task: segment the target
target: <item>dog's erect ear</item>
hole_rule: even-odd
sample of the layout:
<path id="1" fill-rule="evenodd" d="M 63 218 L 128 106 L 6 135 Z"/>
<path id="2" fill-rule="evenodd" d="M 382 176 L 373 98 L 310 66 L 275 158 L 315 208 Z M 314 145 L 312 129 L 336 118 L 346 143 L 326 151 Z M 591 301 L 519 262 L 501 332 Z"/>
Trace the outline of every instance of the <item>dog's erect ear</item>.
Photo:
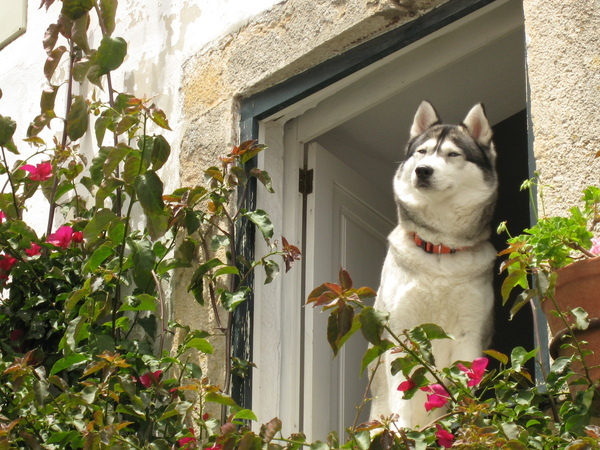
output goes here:
<path id="1" fill-rule="evenodd" d="M 492 130 L 487 119 L 483 105 L 481 103 L 474 106 L 469 112 L 463 122 L 463 124 L 475 141 L 484 146 L 489 148 L 492 138 Z"/>
<path id="2" fill-rule="evenodd" d="M 415 115 L 413 123 L 410 131 L 410 135 L 411 139 L 419 135 L 432 126 L 436 124 L 441 123 L 441 121 L 437 113 L 433 107 L 430 103 L 424 100 L 421 103 Z"/>

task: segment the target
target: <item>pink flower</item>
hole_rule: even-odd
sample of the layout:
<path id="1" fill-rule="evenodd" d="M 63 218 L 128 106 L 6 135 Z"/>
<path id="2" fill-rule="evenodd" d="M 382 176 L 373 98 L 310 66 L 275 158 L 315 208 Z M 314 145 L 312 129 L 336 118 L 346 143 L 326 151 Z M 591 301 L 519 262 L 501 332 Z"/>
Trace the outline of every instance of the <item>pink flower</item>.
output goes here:
<path id="1" fill-rule="evenodd" d="M 25 252 L 28 256 L 32 257 L 40 254 L 41 252 L 41 247 L 37 244 L 32 242 L 30 248 L 26 249 L 25 248 Z"/>
<path id="2" fill-rule="evenodd" d="M 71 240 L 75 243 L 79 243 L 83 241 L 83 233 L 80 231 L 75 231 L 77 232 L 73 232 Z"/>
<path id="3" fill-rule="evenodd" d="M 154 385 L 158 385 L 160 377 L 162 373 L 162 370 L 158 370 L 154 372 L 149 372 L 141 376 L 138 380 L 145 388 L 149 388 Z"/>
<path id="4" fill-rule="evenodd" d="M 408 378 L 407 380 L 403 382 L 398 386 L 397 390 L 403 392 L 413 389 L 416 385 L 416 384 L 412 379 Z"/>
<path id="5" fill-rule="evenodd" d="M 4 212 L 0 211 L 0 224 L 6 217 L 6 216 Z"/>
<path id="6" fill-rule="evenodd" d="M 454 439 L 454 435 L 443 428 L 440 424 L 436 424 L 437 431 L 435 434 L 437 441 L 439 445 L 445 448 L 451 448 Z"/>
<path id="7" fill-rule="evenodd" d="M 449 400 L 449 396 L 447 391 L 445 387 L 439 384 L 435 384 L 419 388 L 423 391 L 427 392 L 427 400 L 425 406 L 426 411 L 430 411 L 430 410 L 443 407 Z"/>
<path id="8" fill-rule="evenodd" d="M 68 248 L 72 240 L 73 232 L 72 227 L 68 226 L 61 226 L 55 233 L 51 233 L 47 238 L 47 242 L 59 247 L 64 248 Z"/>
<path id="9" fill-rule="evenodd" d="M 9 256 L 4 255 L 0 255 L 1 259 L 0 260 L 0 270 L 4 272 L 9 272 L 16 263 L 18 262 L 16 258 Z"/>
<path id="10" fill-rule="evenodd" d="M 600 255 L 600 238 L 593 238 L 591 239 L 592 243 L 592 246 L 590 250 L 590 252 L 596 255 Z"/>
<path id="11" fill-rule="evenodd" d="M 189 448 L 195 448 L 195 445 L 197 441 L 193 428 L 189 428 L 188 430 L 193 435 L 189 437 L 184 437 L 178 440 L 178 444 L 181 449 L 182 447 Z M 191 447 L 188 446 L 191 445 Z"/>
<path id="12" fill-rule="evenodd" d="M 471 369 L 469 369 L 462 364 L 457 364 L 457 367 L 468 376 L 469 380 L 467 386 L 472 387 L 478 385 L 483 377 L 487 366 L 489 361 L 486 357 L 481 357 L 474 360 L 471 365 Z"/>
<path id="13" fill-rule="evenodd" d="M 18 169 L 24 170 L 29 172 L 30 174 L 29 178 L 34 181 L 42 181 L 46 180 L 52 176 L 52 165 L 48 162 L 43 163 L 35 165 L 37 166 L 27 165 L 23 165 Z"/>

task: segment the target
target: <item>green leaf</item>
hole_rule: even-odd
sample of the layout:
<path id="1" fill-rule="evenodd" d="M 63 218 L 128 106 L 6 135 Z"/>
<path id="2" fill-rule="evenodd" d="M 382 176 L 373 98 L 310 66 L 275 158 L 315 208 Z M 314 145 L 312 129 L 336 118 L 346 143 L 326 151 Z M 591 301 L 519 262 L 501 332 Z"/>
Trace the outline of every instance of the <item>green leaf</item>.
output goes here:
<path id="1" fill-rule="evenodd" d="M 524 364 L 530 359 L 534 357 L 537 353 L 537 349 L 531 350 L 533 351 L 528 352 L 522 347 L 515 347 L 511 353 L 511 362 L 512 366 L 515 371 L 520 372 Z"/>
<path id="2" fill-rule="evenodd" d="M 164 212 L 164 203 L 162 198 L 163 192 L 163 183 L 155 172 L 150 170 L 143 174 L 137 176 L 134 181 L 134 187 L 140 203 L 147 214 L 158 213 Z"/>
<path id="3" fill-rule="evenodd" d="M 382 340 L 379 344 L 368 349 L 365 353 L 362 359 L 361 364 L 360 375 L 362 375 L 367 367 L 375 360 L 385 353 L 385 352 L 394 347 L 394 345 L 391 341 L 387 340 Z"/>
<path id="4" fill-rule="evenodd" d="M 255 211 L 250 211 L 245 213 L 245 216 L 252 222 L 256 225 L 263 235 L 264 239 L 268 241 L 273 237 L 274 230 L 273 225 L 269 218 L 267 213 L 264 210 L 258 209 Z"/>
<path id="5" fill-rule="evenodd" d="M 67 134 L 70 139 L 74 141 L 82 137 L 87 130 L 89 121 L 88 114 L 88 106 L 83 96 L 75 96 L 67 117 Z"/>
<path id="6" fill-rule="evenodd" d="M 5 146 L 9 143 L 12 142 L 12 138 L 14 133 L 16 129 L 16 122 L 9 117 L 0 115 L 0 146 Z"/>
<path id="7" fill-rule="evenodd" d="M 132 253 L 132 258 L 133 264 L 132 273 L 135 284 L 142 292 L 151 293 L 155 290 L 154 280 L 152 275 L 152 271 L 154 268 L 156 256 L 151 247 L 151 243 L 146 240 L 139 240 L 128 239 L 127 243 Z"/>
<path id="8" fill-rule="evenodd" d="M 495 350 L 487 350 L 483 351 L 483 353 L 495 359 L 504 365 L 508 364 L 508 356 L 502 353 Z"/>
<path id="9" fill-rule="evenodd" d="M 123 167 L 122 177 L 125 182 L 129 184 L 132 184 L 137 176 L 146 172 L 147 166 L 146 162 L 142 160 L 141 156 L 141 152 L 135 151 L 130 154 L 126 160 Z"/>
<path id="10" fill-rule="evenodd" d="M 159 135 L 154 137 L 152 148 L 151 157 L 151 161 L 153 170 L 159 170 L 167 161 L 170 155 L 171 149 L 170 145 L 166 139 L 161 135 Z"/>
<path id="11" fill-rule="evenodd" d="M 169 215 L 164 209 L 163 194 L 163 183 L 154 171 L 150 170 L 145 173 L 137 176 L 134 180 L 133 185 L 139 201 L 146 215 L 148 230 L 151 237 L 155 239 L 161 236 L 167 231 Z"/>
<path id="12" fill-rule="evenodd" d="M 233 293 L 224 289 L 222 292 L 220 298 L 221 303 L 225 309 L 229 311 L 233 311 L 237 306 L 245 301 L 247 297 L 248 291 L 247 289 L 242 289 Z"/>
<path id="13" fill-rule="evenodd" d="M 330 450 L 330 446 L 325 443 L 320 441 L 314 441 L 310 446 L 310 450 Z"/>
<path id="14" fill-rule="evenodd" d="M 501 293 L 503 301 L 503 306 L 508 300 L 511 292 L 516 286 L 520 286 L 525 289 L 528 289 L 527 272 L 524 270 L 519 269 L 511 272 L 509 274 L 504 280 L 501 287 Z"/>
<path id="15" fill-rule="evenodd" d="M 240 159 L 240 163 L 244 164 L 266 148 L 266 145 L 256 144 L 252 141 L 246 141 L 240 145 L 240 148 L 246 147 L 250 144 L 252 144 L 242 155 Z"/>
<path id="16" fill-rule="evenodd" d="M 101 76 L 108 73 L 113 70 L 117 69 L 122 63 L 127 53 L 127 43 L 124 39 L 119 37 L 115 38 L 108 36 L 104 36 L 96 54 L 92 65 L 98 68 L 97 75 Z"/>
<path id="17" fill-rule="evenodd" d="M 124 302 L 120 307 L 119 311 L 156 311 L 156 298 L 153 296 L 146 293 L 127 297 Z"/>
<path id="18" fill-rule="evenodd" d="M 217 392 L 208 392 L 205 397 L 205 401 L 213 403 L 216 403 L 224 405 L 233 407 L 238 406 L 236 402 L 230 397 L 225 394 Z"/>
<path id="19" fill-rule="evenodd" d="M 242 409 L 234 414 L 233 419 L 238 419 L 256 421 L 258 420 L 254 412 L 248 409 Z"/>
<path id="20" fill-rule="evenodd" d="M 272 260 L 265 260 L 264 259 L 263 264 L 265 271 L 266 277 L 264 283 L 264 284 L 268 284 L 272 282 L 278 275 L 280 271 L 279 265 L 276 262 Z"/>
<path id="21" fill-rule="evenodd" d="M 73 25 L 71 29 L 71 36 L 72 40 L 84 53 L 88 54 L 90 50 L 88 42 L 87 32 L 88 22 L 89 17 L 84 14 L 78 19 L 74 20 Z"/>
<path id="22" fill-rule="evenodd" d="M 89 361 L 91 359 L 88 355 L 76 353 L 73 353 L 68 356 L 60 359 L 54 364 L 50 372 L 50 375 L 54 375 L 59 372 L 66 369 L 70 368 L 85 361 Z"/>
<path id="23" fill-rule="evenodd" d="M 105 244 L 95 250 L 86 264 L 83 269 L 84 273 L 88 273 L 93 271 L 97 269 L 107 258 L 115 253 L 115 251 L 112 246 Z"/>
<path id="24" fill-rule="evenodd" d="M 166 115 L 163 110 L 158 109 L 154 104 L 150 106 L 151 114 L 151 120 L 160 127 L 167 130 L 171 130 Z"/>
<path id="25" fill-rule="evenodd" d="M 577 307 L 571 310 L 571 314 L 572 313 L 576 320 L 576 327 L 581 330 L 585 330 L 589 327 L 590 321 L 588 313 L 581 307 Z"/>
<path id="26" fill-rule="evenodd" d="M 262 183 L 269 193 L 274 193 L 271 177 L 269 175 L 266 171 L 256 168 L 252 168 L 249 173 L 250 177 L 254 177 Z"/>
<path id="27" fill-rule="evenodd" d="M 91 59 L 95 53 L 95 50 L 91 51 L 91 56 L 87 56 L 73 63 L 73 79 L 79 83 L 83 83 L 85 80 L 89 71 L 91 64 Z"/>
<path id="28" fill-rule="evenodd" d="M 106 34 L 110 36 L 113 32 L 115 27 L 115 20 L 116 12 L 118 4 L 118 0 L 100 0 L 99 3 L 100 11 L 100 15 L 105 27 Z"/>
<path id="29" fill-rule="evenodd" d="M 212 346 L 208 340 L 201 338 L 194 338 L 185 344 L 185 348 L 188 349 L 192 348 L 206 354 L 213 354 L 214 350 L 213 346 Z"/>
<path id="30" fill-rule="evenodd" d="M 384 328 L 387 324 L 389 316 L 388 313 L 376 310 L 368 305 L 359 314 L 361 325 L 361 330 L 366 340 L 374 345 L 379 345 L 382 341 L 382 335 Z"/>
<path id="31" fill-rule="evenodd" d="M 93 8 L 94 4 L 94 0 L 62 0 L 63 2 L 61 13 L 71 20 L 76 20 L 84 15 Z"/>
<path id="32" fill-rule="evenodd" d="M 120 143 L 117 147 L 113 147 L 107 156 L 103 166 L 103 172 L 105 176 L 109 176 L 115 171 L 118 166 L 133 150 L 132 148 Z"/>
<path id="33" fill-rule="evenodd" d="M 425 333 L 429 340 L 440 339 L 454 339 L 453 336 L 445 332 L 442 327 L 436 324 L 427 323 L 425 324 L 421 324 L 420 327 Z"/>
<path id="34" fill-rule="evenodd" d="M 83 229 L 83 233 L 84 239 L 90 242 L 94 241 L 112 222 L 118 220 L 117 215 L 112 211 L 108 209 L 104 208 L 97 211 L 92 218 Z"/>
<path id="35" fill-rule="evenodd" d="M 53 111 L 55 106 L 55 100 L 59 87 L 60 86 L 49 85 L 51 86 L 46 87 L 42 92 L 40 103 L 41 115 L 47 111 Z"/>
<path id="36" fill-rule="evenodd" d="M 192 292 L 196 300 L 200 305 L 204 305 L 203 290 L 204 282 L 203 277 L 207 274 L 213 269 L 219 266 L 224 265 L 218 258 L 214 258 L 201 265 L 197 268 L 192 276 L 190 283 L 188 287 L 188 292 Z"/>

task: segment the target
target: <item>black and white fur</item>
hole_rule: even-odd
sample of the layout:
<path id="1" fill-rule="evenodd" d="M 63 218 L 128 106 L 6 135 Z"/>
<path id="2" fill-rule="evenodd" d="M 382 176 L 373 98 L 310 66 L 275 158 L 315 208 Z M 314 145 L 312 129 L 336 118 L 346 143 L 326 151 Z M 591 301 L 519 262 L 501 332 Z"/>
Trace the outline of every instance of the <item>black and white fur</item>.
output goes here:
<path id="1" fill-rule="evenodd" d="M 449 367 L 455 360 L 471 361 L 480 356 L 488 344 L 492 330 L 493 293 L 492 289 L 493 267 L 496 252 L 488 241 L 497 188 L 495 165 L 496 154 L 492 140 L 492 131 L 481 104 L 475 105 L 460 125 L 443 125 L 432 105 L 423 100 L 415 116 L 406 150 L 406 159 L 397 170 L 393 185 L 400 221 L 389 237 L 389 249 L 383 266 L 380 286 L 374 308 L 389 312 L 391 329 L 397 334 L 423 323 L 436 323 L 456 339 L 433 341 L 433 352 L 437 367 Z M 391 375 L 390 362 L 400 355 L 387 352 L 372 384 L 371 420 L 397 415 L 395 422 L 398 427 L 423 427 L 444 411 L 433 411 L 428 414 L 424 408 L 425 394 L 419 391 L 412 400 L 404 400 L 397 388 L 403 379 L 401 374 Z M 427 253 L 414 242 L 415 233 L 424 241 L 460 250 L 447 254 Z"/>

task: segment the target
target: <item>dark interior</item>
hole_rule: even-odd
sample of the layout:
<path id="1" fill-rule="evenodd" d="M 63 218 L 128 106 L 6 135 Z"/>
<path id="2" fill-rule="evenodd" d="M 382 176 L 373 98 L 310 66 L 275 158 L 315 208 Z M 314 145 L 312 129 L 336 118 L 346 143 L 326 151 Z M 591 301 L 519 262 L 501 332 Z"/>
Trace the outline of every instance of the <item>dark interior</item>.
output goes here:
<path id="1" fill-rule="evenodd" d="M 499 197 L 492 227 L 496 227 L 501 221 L 506 221 L 509 231 L 513 236 L 518 234 L 524 229 L 530 226 L 529 219 L 529 196 L 527 191 L 520 191 L 521 184 L 529 177 L 528 168 L 528 151 L 527 120 L 526 111 L 524 110 L 493 126 L 494 140 L 497 151 L 497 169 L 499 176 Z M 494 291 L 496 295 L 495 310 L 495 331 L 492 344 L 492 348 L 510 356 L 511 350 L 518 345 L 530 350 L 534 348 L 533 314 L 530 308 L 524 307 L 510 321 L 510 308 L 514 297 L 503 307 L 500 292 L 501 284 L 505 274 L 498 274 L 500 264 L 505 256 L 497 260 Z M 498 252 L 506 247 L 507 233 L 498 235 L 494 228 L 492 236 L 492 241 Z"/>

